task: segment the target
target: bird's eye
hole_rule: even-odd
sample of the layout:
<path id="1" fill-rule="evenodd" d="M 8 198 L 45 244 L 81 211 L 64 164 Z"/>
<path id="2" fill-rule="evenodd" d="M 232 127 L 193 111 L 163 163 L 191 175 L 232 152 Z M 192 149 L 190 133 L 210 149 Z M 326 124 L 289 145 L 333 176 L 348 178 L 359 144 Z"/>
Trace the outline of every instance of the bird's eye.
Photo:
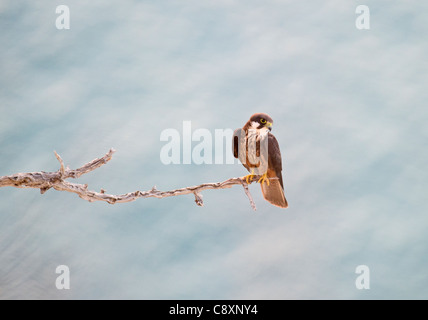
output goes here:
<path id="1" fill-rule="evenodd" d="M 261 119 L 260 122 L 260 123 L 265 124 L 267 121 L 265 119 Z"/>

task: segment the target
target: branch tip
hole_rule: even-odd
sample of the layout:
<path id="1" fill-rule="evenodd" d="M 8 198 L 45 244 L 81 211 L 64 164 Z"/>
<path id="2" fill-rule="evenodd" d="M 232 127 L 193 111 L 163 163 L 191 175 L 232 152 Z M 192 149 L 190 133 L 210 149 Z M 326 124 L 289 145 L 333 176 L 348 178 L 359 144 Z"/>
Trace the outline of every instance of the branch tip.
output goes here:
<path id="1" fill-rule="evenodd" d="M 59 171 L 61 175 L 61 178 L 65 176 L 65 171 L 64 164 L 63 160 L 55 150 L 54 153 L 56 157 L 60 164 L 60 168 Z"/>
<path id="2" fill-rule="evenodd" d="M 255 203 L 249 190 L 248 185 L 245 179 L 241 178 L 241 182 L 244 189 L 244 191 L 249 199 L 251 207 L 252 207 L 255 212 L 257 210 L 256 207 Z"/>
<path id="3" fill-rule="evenodd" d="M 195 199 L 195 203 L 199 206 L 203 206 L 204 205 L 203 201 L 202 196 L 200 193 L 196 192 L 194 192 Z"/>

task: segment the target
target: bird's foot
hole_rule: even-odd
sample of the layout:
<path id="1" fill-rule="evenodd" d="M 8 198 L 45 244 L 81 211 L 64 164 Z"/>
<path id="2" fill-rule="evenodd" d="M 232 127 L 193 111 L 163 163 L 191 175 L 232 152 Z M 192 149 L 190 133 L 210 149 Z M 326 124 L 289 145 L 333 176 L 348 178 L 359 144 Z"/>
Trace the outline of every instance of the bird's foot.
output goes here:
<path id="1" fill-rule="evenodd" d="M 251 181 L 252 181 L 255 176 L 254 171 L 253 169 L 250 174 L 246 176 L 245 175 L 245 179 L 248 185 L 250 182 Z"/>
<path id="2" fill-rule="evenodd" d="M 266 182 L 268 186 L 270 185 L 270 181 L 268 177 L 267 178 L 267 173 L 268 172 L 264 173 L 260 179 L 259 178 L 258 183 L 261 183 L 262 184 Z"/>

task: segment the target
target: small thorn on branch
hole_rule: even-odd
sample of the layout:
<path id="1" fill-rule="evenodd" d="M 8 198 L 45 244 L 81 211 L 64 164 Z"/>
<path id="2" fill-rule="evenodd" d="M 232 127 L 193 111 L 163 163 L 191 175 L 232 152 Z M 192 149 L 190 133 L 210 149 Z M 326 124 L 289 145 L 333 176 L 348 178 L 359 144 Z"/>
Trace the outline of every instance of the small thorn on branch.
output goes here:
<path id="1" fill-rule="evenodd" d="M 45 188 L 40 188 L 40 193 L 43 194 L 49 190 L 51 188 L 49 187 L 43 187 Z"/>
<path id="2" fill-rule="evenodd" d="M 113 199 L 107 199 L 107 202 L 112 205 L 114 205 L 115 204 L 117 200 Z"/>

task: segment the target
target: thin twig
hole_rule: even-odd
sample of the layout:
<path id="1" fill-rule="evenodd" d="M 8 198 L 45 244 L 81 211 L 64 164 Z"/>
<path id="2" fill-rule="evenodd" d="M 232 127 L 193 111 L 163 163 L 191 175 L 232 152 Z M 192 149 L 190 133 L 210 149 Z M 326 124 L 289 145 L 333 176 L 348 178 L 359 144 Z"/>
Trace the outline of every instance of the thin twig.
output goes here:
<path id="1" fill-rule="evenodd" d="M 59 170 L 61 174 L 61 177 L 64 177 L 65 176 L 65 172 L 64 163 L 62 159 L 57 153 L 55 150 L 54 153 L 57 159 L 60 163 L 60 170 Z"/>
<path id="2" fill-rule="evenodd" d="M 255 203 L 249 190 L 248 185 L 245 179 L 242 179 L 242 185 L 246 194 L 249 199 L 251 206 L 255 212 L 257 209 Z"/>

